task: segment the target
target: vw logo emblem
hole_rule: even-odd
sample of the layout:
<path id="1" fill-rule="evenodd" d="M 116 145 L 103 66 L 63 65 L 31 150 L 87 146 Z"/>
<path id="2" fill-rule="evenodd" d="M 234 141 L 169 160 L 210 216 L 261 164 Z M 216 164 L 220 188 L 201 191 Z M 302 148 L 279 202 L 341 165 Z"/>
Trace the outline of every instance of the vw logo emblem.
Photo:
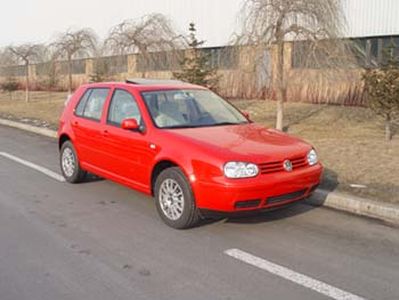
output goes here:
<path id="1" fill-rule="evenodd" d="M 289 160 L 285 160 L 283 163 L 283 165 L 284 169 L 288 172 L 291 172 L 293 169 L 292 162 Z"/>

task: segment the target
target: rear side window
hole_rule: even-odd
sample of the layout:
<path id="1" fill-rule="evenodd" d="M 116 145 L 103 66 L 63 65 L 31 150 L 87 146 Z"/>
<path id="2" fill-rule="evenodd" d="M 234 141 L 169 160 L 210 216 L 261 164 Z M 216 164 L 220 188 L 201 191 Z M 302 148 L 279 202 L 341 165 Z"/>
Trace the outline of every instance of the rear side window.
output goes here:
<path id="1" fill-rule="evenodd" d="M 78 105 L 75 110 L 75 115 L 99 121 L 101 118 L 102 111 L 110 89 L 102 88 L 97 88 L 95 89 L 88 89 L 84 95 L 81 99 Z"/>
<path id="2" fill-rule="evenodd" d="M 83 114 L 84 109 L 88 99 L 92 91 L 92 89 L 88 89 L 83 96 L 79 102 L 75 110 L 75 114 L 78 116 L 82 116 Z"/>
<path id="3" fill-rule="evenodd" d="M 120 126 L 123 120 L 126 119 L 132 118 L 136 119 L 139 124 L 141 123 L 141 115 L 136 101 L 132 95 L 128 92 L 123 90 L 115 90 L 114 94 L 112 98 L 109 110 L 108 116 L 107 123 L 113 125 Z"/>

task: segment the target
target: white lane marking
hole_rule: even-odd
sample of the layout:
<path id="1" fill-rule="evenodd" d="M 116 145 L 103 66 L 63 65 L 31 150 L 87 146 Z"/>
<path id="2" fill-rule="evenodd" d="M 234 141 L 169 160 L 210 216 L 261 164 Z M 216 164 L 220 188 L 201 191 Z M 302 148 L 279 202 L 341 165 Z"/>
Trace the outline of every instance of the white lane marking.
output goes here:
<path id="1" fill-rule="evenodd" d="M 234 258 L 283 278 L 313 290 L 319 293 L 327 296 L 333 299 L 340 300 L 366 300 L 366 299 L 350 293 L 340 289 L 327 284 L 323 282 L 312 278 L 271 262 L 248 253 L 238 249 L 229 249 L 223 252 Z"/>
<path id="2" fill-rule="evenodd" d="M 25 160 L 5 152 L 0 152 L 0 156 L 4 157 L 21 164 L 35 170 L 40 172 L 51 178 L 56 180 L 60 182 L 65 182 L 65 181 L 64 177 L 48 169 Z"/>

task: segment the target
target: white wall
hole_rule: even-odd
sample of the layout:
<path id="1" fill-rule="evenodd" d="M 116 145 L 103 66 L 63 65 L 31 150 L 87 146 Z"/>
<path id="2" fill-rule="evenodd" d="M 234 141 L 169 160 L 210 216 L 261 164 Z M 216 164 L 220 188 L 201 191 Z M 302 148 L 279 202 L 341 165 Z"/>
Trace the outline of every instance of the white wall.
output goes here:
<path id="1" fill-rule="evenodd" d="M 346 32 L 346 36 L 353 37 L 379 36 L 384 35 L 399 35 L 399 0 L 343 0 L 344 10 L 346 15 L 348 27 Z"/>

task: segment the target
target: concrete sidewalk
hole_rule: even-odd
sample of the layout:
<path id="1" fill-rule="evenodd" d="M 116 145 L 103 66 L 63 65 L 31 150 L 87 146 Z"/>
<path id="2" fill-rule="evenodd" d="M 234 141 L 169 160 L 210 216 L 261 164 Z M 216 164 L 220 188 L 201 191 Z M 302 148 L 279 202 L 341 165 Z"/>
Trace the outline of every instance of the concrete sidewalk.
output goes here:
<path id="1" fill-rule="evenodd" d="M 347 212 L 358 215 L 365 216 L 381 220 L 387 222 L 399 225 L 399 205 L 396 205 L 358 197 L 340 192 L 318 189 L 311 198 L 306 200 L 307 203 L 314 206 L 323 206 Z M 56 131 L 45 128 L 38 127 L 22 123 L 4 119 L 0 119 L 0 125 L 9 126 L 48 137 L 54 138 L 58 137 Z"/>

